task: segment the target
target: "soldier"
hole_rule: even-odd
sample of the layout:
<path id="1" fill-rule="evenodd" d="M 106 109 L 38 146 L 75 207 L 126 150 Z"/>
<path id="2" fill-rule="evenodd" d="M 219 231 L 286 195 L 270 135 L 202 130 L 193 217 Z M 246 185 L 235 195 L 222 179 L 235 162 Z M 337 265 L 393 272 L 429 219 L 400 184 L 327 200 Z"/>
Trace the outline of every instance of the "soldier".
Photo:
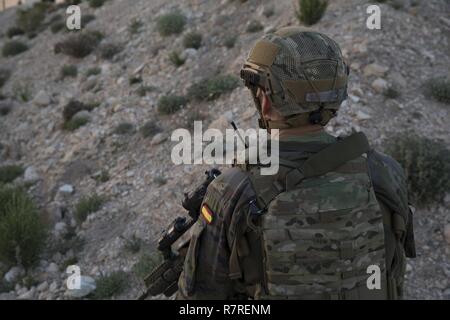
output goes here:
<path id="1" fill-rule="evenodd" d="M 237 165 L 222 174 L 209 185 L 201 207 L 200 217 L 194 226 L 182 273 L 178 283 L 177 299 L 401 299 L 406 257 L 415 257 L 411 210 L 408 203 L 404 174 L 399 164 L 389 157 L 371 149 L 363 133 L 357 133 L 345 138 L 336 138 L 324 132 L 324 127 L 336 114 L 342 102 L 346 99 L 349 70 L 337 43 L 325 35 L 308 29 L 289 27 L 264 36 L 253 47 L 241 72 L 241 77 L 252 94 L 260 116 L 260 126 L 268 130 L 279 129 L 280 169 L 276 175 L 262 176 L 258 165 Z"/>

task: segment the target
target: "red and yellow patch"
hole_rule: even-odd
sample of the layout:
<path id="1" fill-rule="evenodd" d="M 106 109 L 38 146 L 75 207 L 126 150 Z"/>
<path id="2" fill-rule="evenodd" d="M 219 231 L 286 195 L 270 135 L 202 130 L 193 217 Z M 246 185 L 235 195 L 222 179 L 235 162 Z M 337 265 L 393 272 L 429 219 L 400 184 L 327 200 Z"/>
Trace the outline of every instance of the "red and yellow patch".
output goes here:
<path id="1" fill-rule="evenodd" d="M 213 213 L 210 209 L 206 204 L 203 204 L 201 209 L 201 213 L 203 217 L 204 217 L 208 224 L 211 224 L 213 220 Z"/>

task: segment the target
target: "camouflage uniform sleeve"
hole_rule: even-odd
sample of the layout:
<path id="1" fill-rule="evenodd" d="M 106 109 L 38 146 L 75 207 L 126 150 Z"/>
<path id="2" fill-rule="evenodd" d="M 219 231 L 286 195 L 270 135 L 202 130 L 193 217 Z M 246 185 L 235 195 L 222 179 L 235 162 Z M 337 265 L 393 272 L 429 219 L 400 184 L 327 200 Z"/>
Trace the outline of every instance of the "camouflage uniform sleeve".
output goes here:
<path id="1" fill-rule="evenodd" d="M 193 235 L 185 262 L 184 269 L 179 281 L 178 299 L 221 299 L 234 299 L 244 292 L 238 281 L 230 279 L 230 259 L 232 254 L 233 242 L 237 228 L 231 226 L 243 223 L 248 209 L 248 203 L 254 194 L 245 172 L 237 168 L 232 168 L 220 175 L 208 188 L 203 204 L 207 206 L 212 216 L 210 222 L 201 214 Z"/>

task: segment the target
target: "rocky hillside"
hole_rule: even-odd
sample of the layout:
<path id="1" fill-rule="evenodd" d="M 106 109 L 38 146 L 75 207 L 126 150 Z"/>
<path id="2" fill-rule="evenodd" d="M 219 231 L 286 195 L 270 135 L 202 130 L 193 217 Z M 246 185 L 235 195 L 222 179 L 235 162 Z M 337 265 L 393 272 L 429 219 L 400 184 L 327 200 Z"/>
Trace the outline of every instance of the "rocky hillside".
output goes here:
<path id="1" fill-rule="evenodd" d="M 37 264 L 26 273 L 21 266 L 0 265 L 3 287 L 0 299 L 73 299 L 67 290 L 65 267 L 71 264 L 79 265 L 82 274 L 97 280 L 98 298 L 135 298 L 142 289 L 141 277 L 152 263 L 156 239 L 161 229 L 176 216 L 185 213 L 180 205 L 184 191 L 202 180 L 206 165 L 174 166 L 170 160 L 171 146 L 170 133 L 178 127 L 191 128 L 193 120 L 202 120 L 210 127 L 225 129 L 232 118 L 242 128 L 256 127 L 256 117 L 250 95 L 235 79 L 247 53 L 256 39 L 278 27 L 299 24 L 295 13 L 297 1 L 287 0 L 210 1 L 206 0 L 167 1 L 163 0 L 109 0 L 96 9 L 85 2 L 81 2 L 82 15 L 92 18 L 83 24 L 83 32 L 101 31 L 103 38 L 91 52 L 82 57 L 72 57 L 61 43 L 74 35 L 55 26 L 65 13 L 64 6 L 46 11 L 46 26 L 27 34 L 15 34 L 12 39 L 26 44 L 27 50 L 19 54 L 0 57 L 0 69 L 9 70 L 10 75 L 0 89 L 0 166 L 20 165 L 25 172 L 12 182 L 16 185 L 24 185 L 39 207 L 39 212 L 51 229 L 49 240 Z M 425 95 L 424 84 L 430 79 L 450 74 L 450 2 L 445 0 L 413 1 L 396 1 L 392 4 L 380 4 L 382 12 L 382 30 L 366 29 L 367 5 L 373 1 L 351 0 L 333 0 L 329 5 L 321 21 L 312 27 L 336 39 L 351 65 L 350 96 L 327 129 L 331 134 L 340 135 L 356 130 L 365 131 L 374 146 L 382 150 L 389 139 L 399 133 L 410 132 L 450 144 L 449 106 Z M 406 297 L 412 299 L 450 299 L 450 196 L 443 201 L 420 207 L 415 215 L 418 258 L 408 262 Z M 0 12 L 0 48 L 11 41 L 6 31 L 16 24 L 16 8 Z M 168 31 L 159 18 L 164 14 L 176 12 L 183 17 L 182 22 L 173 20 Z M 220 88 L 207 94 L 192 85 L 210 79 Z"/>

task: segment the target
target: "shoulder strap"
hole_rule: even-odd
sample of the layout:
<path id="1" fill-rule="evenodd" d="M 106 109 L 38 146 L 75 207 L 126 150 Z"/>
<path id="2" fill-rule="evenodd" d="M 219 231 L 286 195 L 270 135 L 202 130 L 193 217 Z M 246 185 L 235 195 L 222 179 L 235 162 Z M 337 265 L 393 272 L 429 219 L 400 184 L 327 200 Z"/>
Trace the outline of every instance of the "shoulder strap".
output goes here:
<path id="1" fill-rule="evenodd" d="M 283 159 L 279 159 L 280 167 L 278 174 L 271 176 L 260 177 L 250 173 L 250 179 L 257 195 L 257 203 L 259 208 L 265 209 L 273 199 L 283 192 L 292 189 L 305 179 L 322 175 L 335 170 L 349 161 L 354 159 L 371 150 L 366 137 L 361 131 L 343 139 L 323 149 L 317 153 L 311 156 L 303 164 Z"/>

